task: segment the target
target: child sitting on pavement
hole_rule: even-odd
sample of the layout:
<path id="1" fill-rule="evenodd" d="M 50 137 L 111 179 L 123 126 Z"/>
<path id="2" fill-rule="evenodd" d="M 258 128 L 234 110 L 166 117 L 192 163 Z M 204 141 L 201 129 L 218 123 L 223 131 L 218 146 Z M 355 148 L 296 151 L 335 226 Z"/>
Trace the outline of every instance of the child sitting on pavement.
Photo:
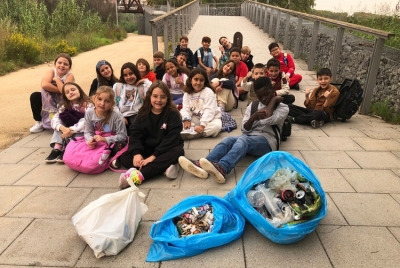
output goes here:
<path id="1" fill-rule="evenodd" d="M 252 62 L 253 56 L 249 47 L 247 46 L 243 46 L 241 49 L 241 59 L 246 65 L 248 69 L 248 71 L 251 71 L 253 69 L 254 65 L 253 60 Z"/>
<path id="2" fill-rule="evenodd" d="M 239 96 L 238 98 L 242 101 L 244 101 L 247 95 L 247 92 L 241 88 L 241 82 L 247 75 L 249 70 L 247 68 L 246 64 L 242 61 L 241 60 L 241 53 L 239 48 L 235 47 L 231 49 L 230 54 L 230 60 L 233 60 L 236 64 L 236 85 L 238 90 Z"/>
<path id="3" fill-rule="evenodd" d="M 267 62 L 267 73 L 271 80 L 271 82 L 275 89 L 277 94 L 278 95 L 283 97 L 283 103 L 288 104 L 292 104 L 295 100 L 295 96 L 290 94 L 289 81 L 288 75 L 280 71 L 280 63 L 277 59 L 273 58 Z"/>
<path id="4" fill-rule="evenodd" d="M 208 77 L 212 74 L 217 71 L 218 61 L 217 57 L 216 57 L 214 52 L 210 47 L 211 42 L 211 38 L 205 35 L 202 39 L 202 47 L 199 48 L 195 53 L 196 53 L 195 57 L 197 57 L 198 61 L 198 66 L 196 66 L 202 68 L 206 70 Z M 215 68 L 213 65 L 213 59 L 215 62 Z"/>
<path id="5" fill-rule="evenodd" d="M 330 84 L 332 80 L 332 74 L 330 69 L 326 68 L 321 68 L 317 73 L 317 80 L 319 87 L 312 90 L 306 88 L 305 94 L 305 98 L 304 104 L 306 108 L 297 106 L 289 103 L 289 117 L 292 123 L 303 124 L 310 124 L 314 128 L 321 127 L 332 119 L 333 111 L 334 109 L 332 107 L 336 102 L 340 94 L 337 88 Z"/>
<path id="6" fill-rule="evenodd" d="M 290 79 L 289 85 L 290 89 L 294 89 L 299 90 L 299 84 L 302 80 L 302 76 L 299 74 L 295 74 L 295 65 L 293 60 L 290 54 L 282 52 L 278 44 L 276 43 L 271 43 L 268 47 L 271 55 L 275 58 L 279 60 L 280 64 L 281 65 L 280 70 L 286 74 L 287 74 Z"/>
<path id="7" fill-rule="evenodd" d="M 261 77 L 265 76 L 265 65 L 261 63 L 256 63 L 252 70 L 248 72 L 247 76 L 243 79 L 241 83 L 241 87 L 247 92 L 249 92 L 248 103 L 248 105 L 253 101 L 258 99 L 254 91 L 253 85 L 255 80 Z"/>
<path id="8" fill-rule="evenodd" d="M 251 114 L 251 105 L 248 106 L 243 119 L 241 128 L 243 133 L 241 136 L 230 136 L 225 138 L 218 144 L 215 147 L 207 157 L 199 160 L 190 160 L 182 156 L 179 159 L 179 163 L 184 170 L 200 178 L 207 178 L 209 173 L 214 178 L 217 183 L 225 183 L 225 177 L 246 154 L 261 156 L 269 152 L 277 149 L 277 140 L 272 126 L 277 124 L 281 130 L 284 121 L 286 118 L 289 110 L 287 105 L 282 103 L 282 97 L 276 95 L 269 78 L 265 77 L 260 77 L 254 83 L 254 89 L 259 101 L 258 110 L 253 114 Z"/>
<path id="9" fill-rule="evenodd" d="M 194 55 L 190 48 L 188 48 L 188 43 L 189 41 L 187 36 L 185 35 L 184 35 L 180 37 L 180 43 L 176 48 L 174 54 L 174 58 L 175 56 L 178 60 L 178 56 L 182 53 L 184 53 L 187 55 L 185 60 L 185 64 L 184 66 L 191 70 L 194 66 L 194 61 L 195 63 L 194 56 Z"/>
<path id="10" fill-rule="evenodd" d="M 156 72 L 156 80 L 162 80 L 163 77 L 165 73 L 165 66 L 164 68 L 165 60 L 164 52 L 158 51 L 153 54 L 154 70 L 155 74 Z"/>

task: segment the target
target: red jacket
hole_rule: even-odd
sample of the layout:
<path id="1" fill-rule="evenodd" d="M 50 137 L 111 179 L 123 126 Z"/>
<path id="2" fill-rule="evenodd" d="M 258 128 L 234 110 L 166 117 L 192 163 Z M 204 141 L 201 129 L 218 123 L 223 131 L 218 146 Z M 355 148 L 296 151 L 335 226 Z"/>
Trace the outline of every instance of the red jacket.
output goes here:
<path id="1" fill-rule="evenodd" d="M 294 73 L 295 71 L 295 65 L 293 59 L 290 54 L 281 52 L 280 56 L 275 58 L 280 61 L 280 70 L 281 72 L 285 72 L 287 75 L 288 73 L 290 78 Z"/>

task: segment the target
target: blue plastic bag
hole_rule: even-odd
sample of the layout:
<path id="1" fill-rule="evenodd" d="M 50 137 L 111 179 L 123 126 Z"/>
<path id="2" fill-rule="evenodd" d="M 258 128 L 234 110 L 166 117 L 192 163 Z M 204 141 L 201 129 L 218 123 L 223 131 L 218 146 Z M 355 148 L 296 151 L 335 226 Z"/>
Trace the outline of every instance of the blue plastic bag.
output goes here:
<path id="1" fill-rule="evenodd" d="M 225 196 L 225 199 L 232 203 L 251 224 L 263 235 L 275 243 L 284 244 L 288 244 L 296 242 L 302 239 L 308 234 L 314 231 L 320 221 L 326 216 L 327 210 L 327 205 L 326 196 L 317 177 L 311 169 L 300 160 L 290 154 L 290 153 L 279 151 L 269 153 L 255 161 L 249 166 L 235 188 Z M 290 226 L 286 226 L 278 228 L 272 225 L 257 211 L 248 203 L 246 194 L 253 186 L 268 179 L 279 169 L 286 167 L 299 173 L 308 180 L 313 183 L 315 189 L 321 197 L 322 207 L 318 213 L 306 222 Z"/>
<path id="2" fill-rule="evenodd" d="M 239 238 L 242 234 L 244 230 L 245 220 L 233 205 L 219 197 L 206 195 L 188 197 L 168 210 L 161 219 L 153 224 L 150 231 L 150 236 L 153 240 L 153 244 L 150 247 L 146 261 L 153 262 L 169 260 L 197 255 L 208 249 L 226 244 Z M 214 222 L 214 227 L 212 232 L 208 233 L 203 233 L 180 237 L 176 226 L 173 222 L 174 217 L 181 215 L 193 207 L 198 207 L 206 204 L 213 206 Z"/>

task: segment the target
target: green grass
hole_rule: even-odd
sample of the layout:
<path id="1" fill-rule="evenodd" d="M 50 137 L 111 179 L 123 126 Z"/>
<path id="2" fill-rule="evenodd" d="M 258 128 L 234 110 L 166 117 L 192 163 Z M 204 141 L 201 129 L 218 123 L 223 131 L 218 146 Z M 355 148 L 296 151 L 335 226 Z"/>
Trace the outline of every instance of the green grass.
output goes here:
<path id="1" fill-rule="evenodd" d="M 378 102 L 372 103 L 370 109 L 371 113 L 380 117 L 387 122 L 394 124 L 400 124 L 400 113 L 394 111 L 394 108 L 389 107 L 388 101 L 383 101 L 385 102 Z"/>

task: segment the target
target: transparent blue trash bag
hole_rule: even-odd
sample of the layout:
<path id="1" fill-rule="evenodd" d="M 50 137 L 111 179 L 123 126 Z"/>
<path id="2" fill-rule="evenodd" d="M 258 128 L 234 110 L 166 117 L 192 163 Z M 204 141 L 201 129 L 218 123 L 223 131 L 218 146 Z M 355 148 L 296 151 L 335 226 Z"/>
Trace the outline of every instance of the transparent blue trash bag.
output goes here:
<path id="1" fill-rule="evenodd" d="M 192 196 L 185 199 L 168 210 L 159 221 L 153 223 L 150 232 L 150 236 L 153 241 L 148 253 L 146 261 L 153 262 L 169 260 L 197 255 L 210 248 L 221 246 L 237 239 L 241 236 L 244 230 L 245 220 L 236 208 L 231 204 L 222 198 L 216 196 L 204 195 Z M 180 237 L 176 226 L 173 222 L 174 218 L 188 211 L 193 207 L 198 207 L 207 204 L 213 206 L 214 222 L 213 231 L 209 233 L 202 233 Z"/>
<path id="2" fill-rule="evenodd" d="M 327 210 L 327 205 L 326 196 L 317 177 L 311 169 L 303 162 L 289 153 L 280 151 L 275 151 L 267 154 L 257 160 L 250 165 L 245 172 L 235 188 L 228 193 L 224 198 L 233 204 L 250 223 L 263 235 L 272 241 L 279 244 L 288 244 L 296 242 L 302 239 L 308 234 L 314 231 L 320 221 L 326 216 Z M 257 211 L 248 203 L 246 194 L 253 186 L 268 179 L 279 169 L 286 167 L 299 173 L 313 184 L 315 189 L 321 198 L 322 206 L 318 213 L 309 220 L 305 222 L 294 225 L 277 228 L 272 225 Z"/>

